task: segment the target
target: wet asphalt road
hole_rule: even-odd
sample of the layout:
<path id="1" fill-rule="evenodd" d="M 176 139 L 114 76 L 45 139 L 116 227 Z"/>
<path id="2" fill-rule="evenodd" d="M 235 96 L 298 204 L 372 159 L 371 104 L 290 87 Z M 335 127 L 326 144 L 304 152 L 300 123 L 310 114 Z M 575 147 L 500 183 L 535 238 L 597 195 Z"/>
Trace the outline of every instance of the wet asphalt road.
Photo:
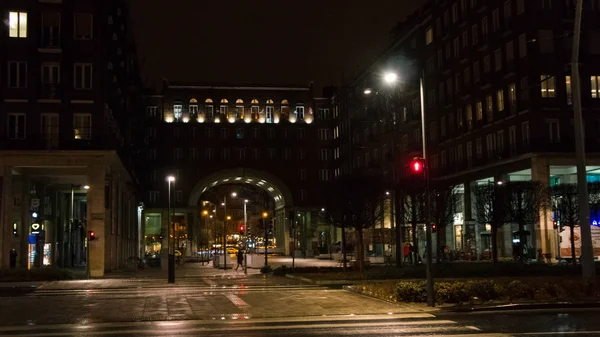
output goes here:
<path id="1" fill-rule="evenodd" d="M 460 324 L 475 326 L 486 332 L 502 333 L 513 336 L 600 336 L 600 309 L 588 308 L 583 309 L 563 309 L 499 311 L 464 313 L 442 313 L 435 315 L 441 319 L 448 319 L 453 320 Z"/>

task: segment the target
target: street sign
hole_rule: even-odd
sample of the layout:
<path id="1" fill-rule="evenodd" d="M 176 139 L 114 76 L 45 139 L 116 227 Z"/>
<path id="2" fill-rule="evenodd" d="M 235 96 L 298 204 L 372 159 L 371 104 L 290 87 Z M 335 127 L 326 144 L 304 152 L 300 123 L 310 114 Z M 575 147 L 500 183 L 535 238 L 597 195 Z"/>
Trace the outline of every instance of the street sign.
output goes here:
<path id="1" fill-rule="evenodd" d="M 31 199 L 31 207 L 39 207 L 40 203 L 40 200 L 36 198 L 35 199 Z"/>

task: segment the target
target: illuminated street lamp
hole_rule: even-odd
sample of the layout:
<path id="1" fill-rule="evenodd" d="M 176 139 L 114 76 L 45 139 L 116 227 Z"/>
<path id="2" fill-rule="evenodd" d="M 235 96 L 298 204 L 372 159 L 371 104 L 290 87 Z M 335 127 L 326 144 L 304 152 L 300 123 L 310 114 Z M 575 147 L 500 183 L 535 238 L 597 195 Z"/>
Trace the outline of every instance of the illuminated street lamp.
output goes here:
<path id="1" fill-rule="evenodd" d="M 171 207 L 171 184 L 175 182 L 175 176 L 171 175 L 167 177 L 168 187 L 168 221 L 169 225 L 168 245 L 168 283 L 175 283 L 175 276 L 174 269 L 175 265 L 174 238 L 174 207 L 172 217 L 170 217 Z"/>
<path id="2" fill-rule="evenodd" d="M 425 207 L 426 245 L 426 253 L 427 257 L 426 266 L 426 281 L 427 303 L 428 306 L 434 306 L 434 302 L 432 265 L 433 261 L 432 256 L 432 232 L 430 216 L 431 216 L 430 201 L 430 185 L 428 159 L 427 155 L 426 130 L 426 117 L 424 93 L 424 73 L 422 72 L 420 77 L 419 90 L 419 94 L 421 110 L 422 156 L 419 160 L 413 160 L 411 163 L 411 170 L 415 173 L 422 171 L 425 179 Z M 389 85 L 392 85 L 396 83 L 398 78 L 397 74 L 393 72 L 388 72 L 384 74 L 383 80 Z"/>
<path id="3" fill-rule="evenodd" d="M 383 78 L 386 83 L 390 85 L 394 84 L 397 80 L 398 77 L 396 73 L 392 72 L 389 72 L 385 73 Z"/>

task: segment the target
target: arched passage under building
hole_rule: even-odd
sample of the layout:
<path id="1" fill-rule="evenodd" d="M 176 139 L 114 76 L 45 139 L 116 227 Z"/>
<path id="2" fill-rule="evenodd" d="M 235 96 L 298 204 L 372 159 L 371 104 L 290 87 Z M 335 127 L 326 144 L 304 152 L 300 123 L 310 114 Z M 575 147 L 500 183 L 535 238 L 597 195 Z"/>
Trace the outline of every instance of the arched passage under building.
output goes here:
<path id="1" fill-rule="evenodd" d="M 282 180 L 270 173 L 260 170 L 245 168 L 235 168 L 218 171 L 206 176 L 196 183 L 190 194 L 188 201 L 188 207 L 193 208 L 198 207 L 203 195 L 212 188 L 222 185 L 234 184 L 235 185 L 244 184 L 259 188 L 267 192 L 269 196 L 274 202 L 274 214 L 272 214 L 275 226 L 273 235 L 278 245 L 274 252 L 281 253 L 286 255 L 290 254 L 289 216 L 290 212 L 294 210 L 294 202 L 292 193 L 288 187 Z M 199 211 L 195 213 L 200 217 Z M 198 224 L 201 219 L 196 219 Z"/>

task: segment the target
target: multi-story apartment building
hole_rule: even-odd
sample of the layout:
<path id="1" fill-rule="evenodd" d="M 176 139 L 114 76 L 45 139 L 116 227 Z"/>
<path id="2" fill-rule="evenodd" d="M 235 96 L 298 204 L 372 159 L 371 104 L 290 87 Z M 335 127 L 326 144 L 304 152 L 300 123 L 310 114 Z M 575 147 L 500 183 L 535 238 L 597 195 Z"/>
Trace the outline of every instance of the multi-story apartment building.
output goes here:
<path id="1" fill-rule="evenodd" d="M 341 173 L 354 169 L 379 171 L 394 186 L 406 178 L 408 161 L 422 152 L 420 78 L 423 79 L 428 157 L 432 183 L 456 186 L 461 199 L 453 220 L 440 234 L 451 249 L 473 251 L 478 258 L 485 256 L 491 244 L 489 226 L 478 221 L 474 203 L 473 186 L 517 180 L 536 180 L 548 185 L 575 181 L 574 132 L 570 68 L 575 5 L 575 1 L 532 0 L 430 0 L 397 28 L 395 41 L 375 63 L 349 87 L 343 91 L 341 112 L 344 117 L 337 127 L 341 130 L 342 159 L 337 164 Z M 588 181 L 598 180 L 600 140 L 597 132 L 600 107 L 600 28 L 600 2 L 586 1 L 584 9 L 580 67 Z M 538 250 L 555 258 L 557 254 L 557 232 L 553 227 L 552 214 L 543 214 L 539 223 L 526 229 L 527 244 L 533 258 Z M 518 227 L 509 224 L 502 227 L 499 234 L 500 255 L 511 256 L 513 243 L 519 240 Z M 384 83 L 383 74 L 387 72 L 397 73 L 398 79 L 391 84 Z M 397 224 L 406 224 L 407 220 L 399 216 Z"/>
<path id="2" fill-rule="evenodd" d="M 0 5 L 3 24 L 0 28 L 0 124 L 1 267 L 9 267 L 9 251 L 17 251 L 16 267 L 43 265 L 70 267 L 89 264 L 91 276 L 102 276 L 104 271 L 123 267 L 128 257 L 137 255 L 140 250 L 136 189 L 137 184 L 130 165 L 130 146 L 135 140 L 133 130 L 129 130 L 128 124 L 137 107 L 143 107 L 134 45 L 130 35 L 125 2 L 118 0 L 101 1 L 41 0 L 4 0 Z M 87 243 L 86 236 L 92 230 L 97 239 Z M 39 232 L 37 244 L 34 232 Z"/>
<path id="3" fill-rule="evenodd" d="M 146 196 L 145 222 L 147 234 L 167 234 L 168 187 L 165 178 L 169 175 L 175 175 L 171 203 L 177 220 L 186 223 L 188 228 L 195 228 L 202 224 L 201 219 L 202 201 L 209 201 L 218 207 L 233 189 L 226 193 L 227 188 L 211 189 L 215 187 L 244 184 L 266 191 L 273 202 L 263 205 L 276 223 L 273 236 L 277 244 L 276 253 L 290 253 L 289 219 L 292 213 L 303 229 L 302 250 L 307 256 L 313 254 L 314 249 L 321 244 L 317 238 L 313 239 L 313 225 L 317 220 L 314 213 L 322 208 L 321 183 L 333 179 L 333 154 L 330 147 L 332 137 L 330 124 L 335 113 L 328 99 L 314 98 L 311 87 L 204 85 L 175 84 L 165 81 L 160 95 L 147 95 L 146 109 L 144 165 L 139 170 Z M 228 226 L 227 236 L 238 232 L 236 228 Z M 219 208 L 217 214 L 220 222 L 223 214 Z M 165 240 L 162 249 L 167 247 Z"/>

